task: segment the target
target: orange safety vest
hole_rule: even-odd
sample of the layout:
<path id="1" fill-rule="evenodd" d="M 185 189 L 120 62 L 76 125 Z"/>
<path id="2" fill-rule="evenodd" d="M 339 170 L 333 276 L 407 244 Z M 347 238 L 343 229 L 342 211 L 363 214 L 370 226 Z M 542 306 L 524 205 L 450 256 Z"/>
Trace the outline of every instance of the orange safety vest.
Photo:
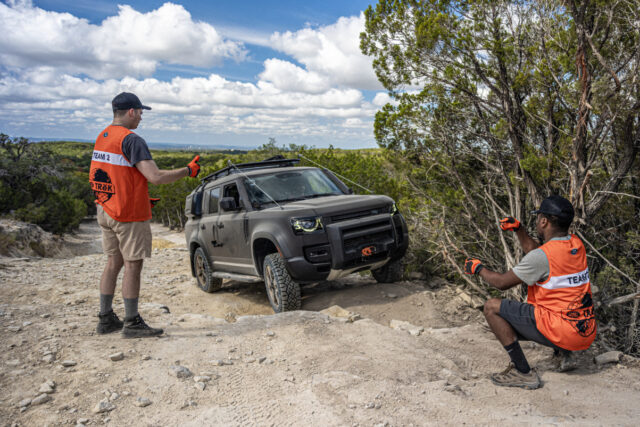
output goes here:
<path id="1" fill-rule="evenodd" d="M 96 197 L 96 203 L 100 204 L 108 215 L 115 220 L 121 222 L 139 222 L 148 220 L 152 217 L 148 189 L 148 181 L 136 167 L 129 162 L 122 151 L 122 143 L 125 137 L 133 132 L 122 126 L 109 125 L 96 139 L 90 169 L 90 183 Z"/>
<path id="2" fill-rule="evenodd" d="M 537 327 L 542 334 L 554 344 L 563 349 L 574 351 L 587 349 L 594 340 L 596 333 L 596 324 L 585 249 L 581 240 L 572 234 L 570 240 L 552 240 L 539 247 L 546 255 L 549 262 L 549 277 L 543 282 L 538 282 L 528 287 L 528 303 L 534 305 L 534 313 Z"/>

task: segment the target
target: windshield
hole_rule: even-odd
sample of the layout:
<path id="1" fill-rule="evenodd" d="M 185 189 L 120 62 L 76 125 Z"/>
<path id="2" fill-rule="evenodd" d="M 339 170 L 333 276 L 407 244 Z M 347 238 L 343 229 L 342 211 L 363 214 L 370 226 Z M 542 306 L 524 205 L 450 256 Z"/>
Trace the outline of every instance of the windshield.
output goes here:
<path id="1" fill-rule="evenodd" d="M 252 206 L 257 206 L 275 201 L 282 202 L 301 200 L 309 198 L 344 194 L 333 181 L 330 180 L 324 173 L 317 169 L 304 169 L 297 171 L 287 171 L 265 175 L 251 177 L 251 179 L 245 179 L 245 184 Z"/>

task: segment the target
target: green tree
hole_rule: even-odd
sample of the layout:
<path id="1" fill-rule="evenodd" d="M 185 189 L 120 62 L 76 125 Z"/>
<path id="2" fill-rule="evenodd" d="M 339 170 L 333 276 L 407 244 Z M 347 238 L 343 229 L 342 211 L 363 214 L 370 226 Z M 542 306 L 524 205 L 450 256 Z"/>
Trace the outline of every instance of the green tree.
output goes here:
<path id="1" fill-rule="evenodd" d="M 30 143 L 26 138 L 11 138 L 4 134 L 0 134 L 0 214 L 11 216 L 24 221 L 40 225 L 43 229 L 56 233 L 61 233 L 77 228 L 81 220 L 87 213 L 87 203 L 92 200 L 88 187 L 82 184 L 86 179 L 82 172 L 75 172 L 75 165 L 65 163 L 44 144 Z"/>
<path id="2" fill-rule="evenodd" d="M 640 146 L 640 4 L 635 0 L 605 1 L 454 1 L 382 0 L 366 10 L 366 31 L 361 34 L 361 50 L 372 57 L 376 75 L 395 100 L 377 112 L 374 131 L 380 146 L 403 153 L 415 166 L 406 175 L 424 198 L 423 218 L 425 226 L 416 233 L 448 264 L 447 272 L 461 273 L 460 264 L 465 255 L 479 256 L 495 269 L 513 266 L 519 255 L 517 242 L 512 236 L 500 233 L 496 223 L 501 216 L 513 215 L 527 223 L 526 213 L 549 194 L 565 194 L 576 207 L 575 231 L 594 248 L 608 248 L 589 262 L 594 273 L 608 265 L 624 280 L 617 293 L 640 292 L 638 246 L 617 245 L 628 232 L 637 233 L 638 213 L 638 150 Z M 623 321 L 631 325 L 625 346 L 640 350 L 639 339 L 633 337 L 638 314 L 638 299 Z M 624 273 L 618 260 L 626 249 L 637 255 L 630 260 L 632 275 Z M 465 277 L 469 285 L 484 293 L 483 286 Z"/>

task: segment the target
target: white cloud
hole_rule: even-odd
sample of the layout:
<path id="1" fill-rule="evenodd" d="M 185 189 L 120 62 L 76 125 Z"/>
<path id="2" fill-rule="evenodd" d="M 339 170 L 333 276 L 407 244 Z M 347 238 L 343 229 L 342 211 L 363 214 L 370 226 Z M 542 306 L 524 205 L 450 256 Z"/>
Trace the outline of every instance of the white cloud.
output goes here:
<path id="1" fill-rule="evenodd" d="M 263 81 L 272 83 L 278 90 L 313 93 L 320 93 L 326 91 L 330 88 L 328 78 L 317 73 L 307 71 L 290 62 L 277 59 L 269 59 L 264 62 L 265 69 L 259 76 Z"/>
<path id="2" fill-rule="evenodd" d="M 364 29 L 364 14 L 357 17 L 342 17 L 335 24 L 315 29 L 307 28 L 294 32 L 274 33 L 271 38 L 273 48 L 290 55 L 306 67 L 308 71 L 322 75 L 329 79 L 331 84 L 341 85 L 355 88 L 375 90 L 383 88 L 376 77 L 372 67 L 372 59 L 362 54 L 359 47 L 360 43 L 359 36 Z"/>
<path id="3" fill-rule="evenodd" d="M 128 75 L 137 76 L 152 75 L 159 63 L 180 64 L 205 67 L 220 65 L 225 58 L 241 60 L 246 54 L 242 44 L 224 39 L 211 25 L 193 20 L 189 12 L 180 5 L 166 3 L 157 9 L 146 13 L 139 13 L 129 6 L 120 6 L 118 15 L 107 18 L 99 25 L 92 25 L 87 20 L 78 18 L 70 14 L 47 11 L 33 6 L 28 2 L 0 4 L 0 26 L 3 30 L 3 35 L 0 39 L 0 62 L 6 66 L 20 69 L 45 64 L 70 73 L 84 73 L 97 79 L 123 77 Z"/>
<path id="4" fill-rule="evenodd" d="M 391 97 L 387 92 L 378 92 L 375 96 L 372 102 L 372 104 L 378 107 L 381 107 L 389 103 L 396 105 L 399 103 Z"/>

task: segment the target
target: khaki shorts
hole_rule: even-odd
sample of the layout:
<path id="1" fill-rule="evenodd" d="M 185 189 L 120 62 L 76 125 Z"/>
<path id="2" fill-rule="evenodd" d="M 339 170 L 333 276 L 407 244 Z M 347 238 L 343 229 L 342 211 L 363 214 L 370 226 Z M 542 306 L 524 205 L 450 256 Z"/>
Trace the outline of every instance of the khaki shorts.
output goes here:
<path id="1" fill-rule="evenodd" d="M 101 205 L 97 205 L 97 221 L 102 229 L 102 244 L 104 253 L 108 255 L 116 255 L 119 251 L 125 261 L 131 261 L 140 260 L 151 256 L 152 244 L 152 237 L 150 224 L 150 220 L 142 222 L 118 222 L 105 213 Z"/>

